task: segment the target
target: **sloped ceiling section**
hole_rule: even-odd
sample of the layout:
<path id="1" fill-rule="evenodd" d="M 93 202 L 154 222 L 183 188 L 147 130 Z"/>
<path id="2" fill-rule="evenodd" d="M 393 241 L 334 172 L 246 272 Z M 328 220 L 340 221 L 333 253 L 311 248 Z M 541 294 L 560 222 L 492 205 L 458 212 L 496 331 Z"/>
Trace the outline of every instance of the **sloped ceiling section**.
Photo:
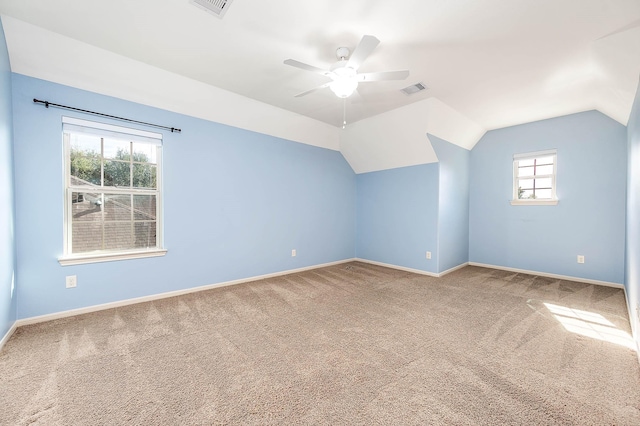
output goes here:
<path id="1" fill-rule="evenodd" d="M 187 0 L 111 0 L 105 3 L 80 0 L 1 0 L 0 5 L 13 71 L 23 74 L 312 145 L 341 151 L 358 173 L 437 161 L 426 137 L 427 132 L 470 150 L 484 131 L 595 109 L 626 125 L 640 74 L 640 0 L 400 0 L 393 2 L 374 0 L 325 0 L 321 2 L 245 0 L 235 2 L 223 19 L 218 19 L 192 6 Z M 358 71 L 411 70 L 407 81 L 381 81 L 358 85 L 359 94 L 342 101 L 326 88 L 300 98 L 293 95 L 327 82 L 327 76 L 284 65 L 283 60 L 292 58 L 327 70 L 336 60 L 335 51 L 340 45 L 353 49 L 364 34 L 375 35 L 381 42 Z M 408 97 L 399 90 L 420 80 L 430 89 Z M 344 131 L 340 129 L 345 105 L 348 125 Z"/>
<path id="2" fill-rule="evenodd" d="M 426 100 L 408 105 L 349 125 L 340 135 L 340 150 L 356 173 L 364 173 L 414 165 L 438 162 L 437 157 L 427 137 L 428 133 L 470 150 L 485 133 L 485 129 L 462 115 L 436 98 L 431 98 Z"/>
<path id="3" fill-rule="evenodd" d="M 12 71 L 21 74 L 138 103 L 294 141 L 335 150 L 339 150 L 338 139 L 339 129 L 323 122 L 215 87 L 111 52 L 41 28 L 7 16 L 1 16 L 6 36 Z M 72 105 L 81 108 L 92 109 L 85 105 Z M 48 101 L 56 102 L 55 98 Z"/>
<path id="4" fill-rule="evenodd" d="M 343 130 L 322 122 L 172 73 L 58 34 L 4 15 L 2 19 L 6 34 L 13 72 L 180 113 L 303 143 L 341 151 L 356 173 L 361 173 L 438 161 L 425 134 L 430 133 L 470 150 L 484 133 L 484 129 L 436 98 L 429 98 L 352 124 Z"/>
<path id="5" fill-rule="evenodd" d="M 406 69 L 411 70 L 407 81 L 382 81 L 358 86 L 362 101 L 346 99 L 350 123 L 372 117 L 433 96 L 488 130 L 597 108 L 625 125 L 632 96 L 627 96 L 625 86 L 636 83 L 637 78 L 618 81 L 621 75 L 640 73 L 633 60 L 609 61 L 610 48 L 640 57 L 631 30 L 640 18 L 640 0 L 395 0 L 326 0 L 313 2 L 296 0 L 237 0 L 221 20 L 194 7 L 188 0 L 111 0 L 107 1 L 65 0 L 1 0 L 0 13 L 111 52 L 231 92 L 339 127 L 342 123 L 342 101 L 326 88 L 298 98 L 293 95 L 328 82 L 328 77 L 282 64 L 289 57 L 327 70 L 336 60 L 335 50 L 342 45 L 353 50 L 364 34 L 377 36 L 381 42 L 363 64 L 361 72 Z M 407 97 L 399 89 L 420 81 L 428 86 L 429 90 Z"/>
<path id="6" fill-rule="evenodd" d="M 594 59 L 598 65 L 596 77 L 601 83 L 600 101 L 597 109 L 621 123 L 627 125 L 637 87 L 638 73 L 640 69 L 640 19 L 631 24 L 609 35 L 603 37 L 593 43 L 592 48 Z"/>

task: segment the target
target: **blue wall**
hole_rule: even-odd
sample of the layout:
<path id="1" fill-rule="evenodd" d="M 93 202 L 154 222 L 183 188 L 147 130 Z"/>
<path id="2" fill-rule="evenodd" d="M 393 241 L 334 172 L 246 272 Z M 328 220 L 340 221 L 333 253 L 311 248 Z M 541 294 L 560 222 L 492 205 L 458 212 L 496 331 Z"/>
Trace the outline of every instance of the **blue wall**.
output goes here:
<path id="1" fill-rule="evenodd" d="M 4 336 L 16 320 L 16 304 L 17 296 L 14 286 L 15 256 L 14 227 L 14 199 L 13 166 L 12 129 L 12 94 L 10 65 L 2 23 L 0 22 L 0 158 L 0 290 L 0 340 Z"/>
<path id="2" fill-rule="evenodd" d="M 357 175 L 357 222 L 356 253 L 359 258 L 437 273 L 438 258 L 437 252 L 438 184 L 438 163 L 427 164 L 367 173 Z M 432 251 L 432 260 L 426 260 L 426 251 Z"/>
<path id="3" fill-rule="evenodd" d="M 354 257 L 356 178 L 351 168 L 339 152 L 301 144 L 15 74 L 13 80 L 17 256 L 18 286 L 18 318 L 24 318 L 131 298 L 310 266 Z M 62 267 L 57 260 L 63 249 L 63 189 L 61 115 L 92 119 L 97 118 L 33 104 L 34 98 L 181 128 L 182 134 L 164 133 L 164 239 L 168 254 L 163 257 Z M 65 289 L 65 276 L 76 274 L 78 279 L 77 289 Z M 291 249 L 297 249 L 297 257 L 291 257 Z"/>
<path id="4" fill-rule="evenodd" d="M 0 317 L 0 331 L 8 329 L 16 317 L 16 296 L 10 297 L 14 259 L 17 259 L 18 293 L 17 318 L 23 318 L 330 262 L 355 257 L 437 273 L 468 261 L 619 283 L 624 281 L 626 154 L 640 156 L 637 98 L 629 129 L 594 111 L 488 132 L 471 152 L 429 135 L 440 162 L 355 175 L 340 153 L 276 138 L 19 75 L 10 76 L 7 52 L 1 53 L 3 93 L 13 93 L 13 139 L 15 179 L 16 255 L 1 258 Z M 183 128 L 183 134 L 164 133 L 164 179 L 165 257 L 62 267 L 56 260 L 62 253 L 63 236 L 61 115 L 94 118 L 33 104 L 34 97 Z M 558 152 L 558 195 L 561 202 L 556 206 L 511 206 L 512 154 L 556 148 Z M 7 202 L 2 204 L 9 228 L 0 230 L 1 243 L 13 254 L 13 197 L 11 167 L 11 94 L 0 104 L 0 122 L 6 123 L 0 146 L 5 152 L 0 194 Z M 640 278 L 636 243 L 640 229 L 630 224 L 626 288 L 638 301 Z M 634 199 L 632 188 L 640 187 L 640 170 L 629 169 L 629 222 L 638 223 L 640 200 Z M 64 276 L 78 275 L 78 288 L 64 289 Z M 576 263 L 576 254 L 586 255 L 584 266 Z M 432 251 L 432 260 L 425 259 L 425 251 Z M 294 247 L 298 254 L 294 259 L 289 254 Z"/>
<path id="5" fill-rule="evenodd" d="M 627 293 L 631 323 L 634 330 L 636 339 L 640 342 L 640 223 L 640 86 L 639 84 L 627 128 L 628 134 L 628 160 L 627 215 L 627 232 L 626 239 L 627 249 L 625 283 Z"/>
<path id="6" fill-rule="evenodd" d="M 357 176 L 357 230 L 356 253 L 358 258 L 435 273 L 439 273 L 468 262 L 469 234 L 468 230 L 469 216 L 469 151 L 433 136 L 428 135 L 440 162 L 361 174 Z M 432 252 L 432 259 L 426 259 L 426 251 Z"/>
<path id="7" fill-rule="evenodd" d="M 460 265 L 468 263 L 469 257 L 469 172 L 470 151 L 433 136 L 428 135 L 439 161 L 438 246 L 438 272 L 443 272 Z"/>
<path id="8" fill-rule="evenodd" d="M 470 211 L 470 261 L 487 264 L 623 284 L 624 260 L 627 148 L 626 127 L 596 111 L 591 111 L 492 131 L 484 136 L 471 152 Z M 557 206 L 511 206 L 509 202 L 512 195 L 512 154 L 544 150 L 557 148 L 557 194 L 560 201 Z M 576 255 L 585 255 L 585 264 L 577 264 Z"/>

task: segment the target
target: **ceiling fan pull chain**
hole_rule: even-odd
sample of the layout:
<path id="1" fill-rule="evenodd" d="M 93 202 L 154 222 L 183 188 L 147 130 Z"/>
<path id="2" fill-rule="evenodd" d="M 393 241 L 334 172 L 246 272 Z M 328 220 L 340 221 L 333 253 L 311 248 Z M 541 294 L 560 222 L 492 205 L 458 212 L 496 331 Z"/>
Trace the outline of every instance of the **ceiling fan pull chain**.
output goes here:
<path id="1" fill-rule="evenodd" d="M 343 124 L 342 129 L 345 129 L 346 127 L 346 98 L 343 98 Z"/>

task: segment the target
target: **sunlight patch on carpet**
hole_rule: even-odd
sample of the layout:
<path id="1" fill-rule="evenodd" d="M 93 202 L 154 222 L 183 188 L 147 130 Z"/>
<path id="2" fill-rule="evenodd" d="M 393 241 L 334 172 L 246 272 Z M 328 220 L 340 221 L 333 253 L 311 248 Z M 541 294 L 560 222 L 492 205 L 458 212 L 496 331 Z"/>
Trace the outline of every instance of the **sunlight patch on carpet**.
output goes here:
<path id="1" fill-rule="evenodd" d="M 571 308 L 548 303 L 543 303 L 554 316 L 563 326 L 567 331 L 584 336 L 612 343 L 626 347 L 635 351 L 635 344 L 630 334 L 625 331 L 618 328 L 615 325 L 600 314 Z"/>

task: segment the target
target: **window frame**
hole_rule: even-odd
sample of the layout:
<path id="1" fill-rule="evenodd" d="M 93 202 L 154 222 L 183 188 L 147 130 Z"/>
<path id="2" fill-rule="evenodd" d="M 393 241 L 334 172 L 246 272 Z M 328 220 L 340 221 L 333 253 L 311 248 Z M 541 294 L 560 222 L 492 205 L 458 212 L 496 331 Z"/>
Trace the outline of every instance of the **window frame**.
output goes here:
<path id="1" fill-rule="evenodd" d="M 557 205 L 559 201 L 557 197 L 557 149 L 518 154 L 513 154 L 512 179 L 512 183 L 513 187 L 512 192 L 511 205 Z M 542 179 L 551 178 L 551 198 L 535 199 L 522 199 L 518 198 L 519 188 L 519 181 L 527 179 Z M 518 177 L 519 162 L 525 160 L 534 160 L 541 157 L 553 157 L 553 170 L 552 174 L 525 176 L 527 177 Z"/>
<path id="2" fill-rule="evenodd" d="M 63 116 L 62 120 L 63 164 L 63 201 L 64 205 L 63 220 L 63 255 L 58 258 L 59 263 L 64 266 L 100 262 L 164 256 L 167 251 L 164 247 L 163 230 L 163 222 L 162 145 L 162 134 Z M 103 194 L 156 195 L 156 246 L 151 248 L 137 248 L 101 250 L 79 253 L 72 253 L 72 222 L 73 192 L 99 192 Z M 90 129 L 89 133 L 99 136 L 101 139 L 114 137 L 132 142 L 148 142 L 156 147 L 156 189 L 131 187 L 125 188 L 102 186 L 96 188 L 71 184 L 71 136 L 74 128 Z M 101 169 L 104 167 L 104 152 L 101 152 Z M 129 164 L 137 164 L 131 155 Z M 101 151 L 104 145 L 101 140 Z"/>

